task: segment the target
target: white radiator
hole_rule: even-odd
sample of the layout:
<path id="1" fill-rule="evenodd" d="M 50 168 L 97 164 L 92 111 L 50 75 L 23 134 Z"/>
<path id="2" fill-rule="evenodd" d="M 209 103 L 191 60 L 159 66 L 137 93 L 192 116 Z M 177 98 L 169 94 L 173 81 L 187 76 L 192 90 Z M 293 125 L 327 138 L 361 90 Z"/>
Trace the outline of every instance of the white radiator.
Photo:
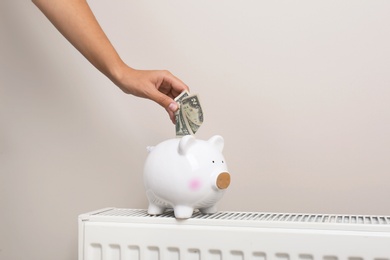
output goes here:
<path id="1" fill-rule="evenodd" d="M 390 260 L 390 216 L 331 215 L 295 214 L 248 212 L 220 212 L 210 215 L 204 215 L 195 212 L 191 219 L 179 221 L 174 218 L 172 212 L 167 212 L 159 216 L 149 216 L 144 209 L 131 209 L 109 208 L 85 214 L 79 215 L 79 260 L 179 260 L 214 260 L 272 259 L 283 260 L 296 259 L 309 260 L 313 259 L 334 260 L 344 259 L 349 260 L 361 260 L 365 259 L 382 260 Z"/>

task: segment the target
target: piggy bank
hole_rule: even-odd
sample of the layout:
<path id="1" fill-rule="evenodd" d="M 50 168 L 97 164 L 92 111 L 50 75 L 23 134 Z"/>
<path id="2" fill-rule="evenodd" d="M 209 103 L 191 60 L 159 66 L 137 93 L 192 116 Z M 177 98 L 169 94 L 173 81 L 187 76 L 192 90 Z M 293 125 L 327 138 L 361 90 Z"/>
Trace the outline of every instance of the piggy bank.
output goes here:
<path id="1" fill-rule="evenodd" d="M 148 155 L 145 162 L 144 171 L 144 182 L 149 203 L 148 214 L 153 215 L 161 214 L 167 209 L 173 208 L 175 217 L 179 219 L 186 219 L 192 216 L 194 209 L 199 209 L 202 213 L 209 214 L 216 212 L 216 202 L 219 201 L 230 184 L 230 175 L 227 168 L 226 162 L 222 154 L 224 143 L 224 139 L 218 135 L 211 137 L 208 141 L 196 139 L 194 136 L 188 135 L 180 138 L 166 140 L 153 147 L 148 147 Z"/>

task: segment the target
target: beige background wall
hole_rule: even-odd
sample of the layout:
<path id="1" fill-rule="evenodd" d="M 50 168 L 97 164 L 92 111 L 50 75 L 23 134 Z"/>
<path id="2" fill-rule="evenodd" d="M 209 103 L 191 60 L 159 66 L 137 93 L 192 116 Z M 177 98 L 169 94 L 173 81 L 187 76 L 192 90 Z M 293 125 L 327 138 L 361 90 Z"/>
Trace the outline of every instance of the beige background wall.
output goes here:
<path id="1" fill-rule="evenodd" d="M 102 26 L 125 61 L 134 67 L 142 69 L 168 69 L 188 84 L 194 92 L 200 95 L 206 119 L 197 136 L 204 140 L 218 133 L 225 138 L 225 156 L 233 176 L 232 186 L 219 205 L 220 210 L 357 214 L 390 214 L 389 198 L 390 164 L 390 28 L 390 1 L 175 1 L 171 0 L 159 1 L 101 1 L 89 0 L 90 4 Z M 35 259 L 77 259 L 77 215 L 104 207 L 147 208 L 142 182 L 142 169 L 147 147 L 174 136 L 174 128 L 164 110 L 152 102 L 125 95 L 86 61 L 56 30 L 30 1 L 1 0 L 0 5 L 0 250 L 0 260 Z"/>

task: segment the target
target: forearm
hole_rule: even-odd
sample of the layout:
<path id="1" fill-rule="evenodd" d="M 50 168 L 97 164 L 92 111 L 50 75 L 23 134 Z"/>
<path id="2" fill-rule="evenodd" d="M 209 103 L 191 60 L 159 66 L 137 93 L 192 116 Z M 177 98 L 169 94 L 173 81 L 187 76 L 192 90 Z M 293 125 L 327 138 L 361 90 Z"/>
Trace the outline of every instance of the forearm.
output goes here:
<path id="1" fill-rule="evenodd" d="M 175 117 L 174 113 L 177 109 L 177 105 L 174 101 L 175 97 L 188 88 L 183 82 L 168 71 L 157 70 L 147 71 L 132 69 L 123 62 L 98 23 L 86 0 L 32 0 L 37 6 L 47 17 L 52 23 L 77 50 L 81 53 L 99 70 L 109 78 L 120 88 L 126 93 L 141 97 L 150 99 L 156 102 L 166 109 L 172 121 L 175 122 Z"/>
<path id="2" fill-rule="evenodd" d="M 99 70 L 113 81 L 116 82 L 120 76 L 121 72 L 125 65 L 114 48 L 98 23 L 86 0 L 32 0 L 35 5 L 40 9 L 67 40 Z"/>

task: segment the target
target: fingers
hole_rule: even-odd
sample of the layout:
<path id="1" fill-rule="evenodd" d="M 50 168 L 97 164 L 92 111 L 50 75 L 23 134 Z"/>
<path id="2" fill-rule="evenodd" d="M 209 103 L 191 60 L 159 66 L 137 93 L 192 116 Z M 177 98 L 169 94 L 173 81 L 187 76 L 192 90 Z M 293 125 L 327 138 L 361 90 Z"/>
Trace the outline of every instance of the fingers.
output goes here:
<path id="1" fill-rule="evenodd" d="M 164 92 L 173 99 L 179 95 L 181 93 L 186 90 L 189 91 L 189 87 L 182 81 L 178 78 L 168 71 L 162 71 L 163 79 L 163 80 L 159 87 L 160 92 Z"/>
<path id="2" fill-rule="evenodd" d="M 163 72 L 165 73 L 164 79 L 162 83 L 159 88 L 160 92 L 164 91 L 164 87 L 168 89 L 166 95 L 171 98 L 167 99 L 165 98 L 161 104 L 166 109 L 173 124 L 176 124 L 176 120 L 175 113 L 176 112 L 178 108 L 178 104 L 172 99 L 176 98 L 179 95 L 185 90 L 189 91 L 189 87 L 183 82 L 168 71 Z M 160 87 L 162 88 L 160 91 Z M 166 86 L 163 85 L 166 84 Z M 168 104 L 168 106 L 165 105 Z"/>
<path id="3" fill-rule="evenodd" d="M 176 97 L 185 90 L 189 90 L 188 86 L 168 71 L 159 71 L 163 77 L 161 82 L 159 86 L 156 86 L 158 90 L 157 92 L 155 101 L 165 108 L 168 113 L 171 120 L 174 124 L 176 123 L 175 114 L 178 108 L 178 104 L 174 100 L 175 96 Z"/>
<path id="4" fill-rule="evenodd" d="M 127 77 L 122 77 L 122 81 L 118 81 L 118 86 L 125 92 L 140 97 L 147 98 L 154 101 L 164 108 L 167 111 L 172 122 L 175 123 L 175 113 L 178 108 L 178 104 L 173 100 L 185 90 L 189 90 L 189 87 L 167 70 L 151 70 L 153 71 L 137 70 L 131 69 L 131 71 L 127 73 Z"/>
<path id="5" fill-rule="evenodd" d="M 152 91 L 150 98 L 168 110 L 168 106 L 173 102 L 175 97 L 176 97 L 185 90 L 189 89 L 187 85 L 183 83 L 183 82 L 168 71 L 154 71 L 156 78 L 154 81 L 155 87 L 158 91 Z"/>
<path id="6" fill-rule="evenodd" d="M 175 112 L 176 112 L 178 108 L 178 104 L 171 98 L 164 94 L 160 92 L 156 91 L 156 97 L 152 99 L 163 107 L 164 107 L 166 111 L 167 111 L 170 118 L 174 125 L 176 123 L 175 120 Z"/>

